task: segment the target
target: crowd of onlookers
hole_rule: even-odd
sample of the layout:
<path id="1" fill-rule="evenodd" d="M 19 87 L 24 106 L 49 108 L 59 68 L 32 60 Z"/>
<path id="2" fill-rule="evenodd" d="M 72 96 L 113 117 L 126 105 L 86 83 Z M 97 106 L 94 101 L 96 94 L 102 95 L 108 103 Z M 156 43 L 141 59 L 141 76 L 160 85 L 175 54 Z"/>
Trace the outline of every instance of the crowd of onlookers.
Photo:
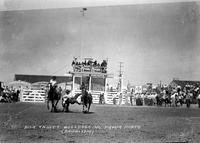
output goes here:
<path id="1" fill-rule="evenodd" d="M 20 91 L 19 89 L 14 89 L 13 87 L 9 87 L 7 86 L 5 87 L 0 87 L 0 102 L 9 102 L 7 103 L 15 102 L 19 101 L 19 97 Z"/>
<path id="2" fill-rule="evenodd" d="M 129 92 L 114 94 L 113 97 L 113 104 L 118 104 L 118 105 L 122 104 L 122 100 L 125 99 L 125 104 L 142 106 L 143 105 L 154 106 L 152 105 L 163 106 L 174 106 L 172 107 L 182 106 L 184 103 L 189 109 L 191 103 L 192 104 L 198 104 L 198 105 L 200 109 L 200 88 L 198 87 L 189 87 L 191 88 L 186 87 L 182 88 L 178 87 L 179 88 L 173 89 L 166 88 L 156 92 L 156 91 L 149 93 L 148 92 L 142 93 L 134 93 L 133 91 Z"/>
<path id="3" fill-rule="evenodd" d="M 107 61 L 105 60 L 102 61 L 100 65 L 99 61 L 98 63 L 96 59 L 95 61 L 90 60 L 86 61 L 86 60 L 83 62 L 78 62 L 77 59 L 74 59 L 72 63 L 73 69 L 76 73 L 77 71 L 79 72 L 84 71 L 85 66 L 86 67 L 89 67 L 90 70 L 92 70 L 92 68 L 96 68 L 101 69 L 99 70 L 103 73 L 106 73 L 107 71 Z"/>

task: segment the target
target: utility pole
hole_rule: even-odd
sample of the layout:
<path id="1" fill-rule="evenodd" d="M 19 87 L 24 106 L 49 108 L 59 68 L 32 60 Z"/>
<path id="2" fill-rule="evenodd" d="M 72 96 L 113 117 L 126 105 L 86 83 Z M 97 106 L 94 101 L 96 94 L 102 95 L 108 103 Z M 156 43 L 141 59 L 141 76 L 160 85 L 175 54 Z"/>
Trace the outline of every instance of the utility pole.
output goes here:
<path id="1" fill-rule="evenodd" d="M 87 11 L 87 8 L 82 8 L 82 10 L 80 11 L 82 14 L 80 26 L 81 38 L 81 46 L 80 53 L 81 51 L 80 56 L 82 60 L 83 58 L 83 51 L 84 45 L 83 42 L 84 44 L 83 38 L 84 36 L 83 35 L 84 29 L 83 31 L 84 26 L 83 28 L 84 24 L 84 21 L 85 11 Z M 81 85 L 83 81 L 83 78 L 81 75 Z M 91 76 L 88 77 L 91 79 Z"/>
<path id="2" fill-rule="evenodd" d="M 80 30 L 81 34 L 80 32 L 81 40 L 81 45 L 80 54 L 81 60 L 83 58 L 83 54 L 84 44 L 82 43 L 84 43 L 83 39 L 84 35 L 83 36 L 84 32 L 83 34 L 84 30 L 85 29 L 83 29 L 85 24 L 84 23 L 85 12 L 87 11 L 87 8 L 82 8 L 82 10 L 80 11 L 82 14 L 80 25 Z"/>
<path id="3" fill-rule="evenodd" d="M 120 64 L 120 69 L 119 74 L 120 78 L 122 75 L 122 69 L 123 65 L 122 67 L 123 62 L 119 62 Z"/>
<path id="4" fill-rule="evenodd" d="M 122 67 L 123 62 L 118 62 L 120 63 L 119 68 L 120 66 L 119 75 L 119 91 L 122 92 L 123 78 L 122 80 L 123 73 L 122 69 L 123 65 Z"/>
<path id="5" fill-rule="evenodd" d="M 162 87 L 162 83 L 160 79 L 160 87 Z"/>
<path id="6" fill-rule="evenodd" d="M 85 11 L 87 11 L 87 8 L 81 8 L 83 9 L 79 12 L 82 12 L 82 16 L 86 15 L 85 14 Z"/>

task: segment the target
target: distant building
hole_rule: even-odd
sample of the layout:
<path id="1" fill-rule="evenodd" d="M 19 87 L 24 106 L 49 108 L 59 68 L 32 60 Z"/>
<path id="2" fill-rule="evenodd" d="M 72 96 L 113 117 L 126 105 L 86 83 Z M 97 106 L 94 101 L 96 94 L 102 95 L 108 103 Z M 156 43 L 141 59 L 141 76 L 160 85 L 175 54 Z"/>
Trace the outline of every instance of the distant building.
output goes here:
<path id="1" fill-rule="evenodd" d="M 33 84 L 31 83 L 42 82 L 49 82 L 52 76 L 48 75 L 27 75 L 19 74 L 15 74 L 14 81 L 22 81 L 27 82 Z M 56 76 L 56 79 L 57 83 L 63 83 L 72 82 L 72 77 L 62 76 Z"/>
<path id="2" fill-rule="evenodd" d="M 178 80 L 174 79 L 169 85 L 173 88 L 175 88 L 179 86 L 182 88 L 186 87 L 187 86 L 191 86 L 189 87 L 195 86 L 193 87 L 200 86 L 200 81 L 196 81 L 182 80 Z"/>
<path id="3" fill-rule="evenodd" d="M 30 83 L 23 81 L 13 81 L 6 84 L 6 86 L 8 86 L 10 88 L 15 89 L 19 89 L 24 88 L 22 89 L 26 88 L 30 88 L 31 87 L 31 83 Z"/>

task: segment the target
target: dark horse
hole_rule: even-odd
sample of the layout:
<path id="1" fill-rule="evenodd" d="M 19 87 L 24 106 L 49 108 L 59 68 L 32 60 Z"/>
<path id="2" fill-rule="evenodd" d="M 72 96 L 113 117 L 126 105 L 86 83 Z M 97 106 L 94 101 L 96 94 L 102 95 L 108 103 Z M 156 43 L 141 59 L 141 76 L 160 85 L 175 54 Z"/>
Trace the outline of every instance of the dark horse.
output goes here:
<path id="1" fill-rule="evenodd" d="M 82 92 L 81 100 L 83 105 L 83 113 L 88 113 L 90 109 L 90 107 L 92 103 L 92 96 L 90 92 L 89 94 L 85 88 Z M 86 111 L 85 109 L 86 106 Z"/>
<path id="2" fill-rule="evenodd" d="M 49 100 L 51 103 L 52 107 L 51 108 L 51 112 L 57 112 L 57 108 L 56 108 L 59 101 L 61 97 L 61 92 L 59 88 L 55 87 L 51 88 L 48 92 L 47 90 L 47 109 L 49 109 Z"/>

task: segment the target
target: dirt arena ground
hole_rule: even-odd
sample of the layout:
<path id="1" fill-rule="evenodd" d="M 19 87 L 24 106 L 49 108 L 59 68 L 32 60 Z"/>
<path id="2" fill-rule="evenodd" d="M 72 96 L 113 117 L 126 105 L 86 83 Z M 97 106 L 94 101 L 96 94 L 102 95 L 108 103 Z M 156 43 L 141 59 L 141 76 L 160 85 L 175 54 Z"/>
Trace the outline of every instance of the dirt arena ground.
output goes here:
<path id="1" fill-rule="evenodd" d="M 42 103 L 0 103 L 0 143 L 36 143 L 38 142 L 51 143 L 70 142 L 68 143 L 91 142 L 115 142 L 122 143 L 127 142 L 132 143 L 137 142 L 154 143 L 167 142 L 165 143 L 174 142 L 192 142 L 196 143 L 200 141 L 200 109 L 193 105 L 189 110 L 185 106 L 176 108 L 172 107 L 138 107 L 106 105 L 102 105 L 92 104 L 91 113 L 87 114 L 82 114 L 82 106 L 76 105 L 72 105 L 70 108 L 71 112 L 67 113 L 60 112 L 56 113 L 51 113 L 46 109 L 46 104 Z"/>

